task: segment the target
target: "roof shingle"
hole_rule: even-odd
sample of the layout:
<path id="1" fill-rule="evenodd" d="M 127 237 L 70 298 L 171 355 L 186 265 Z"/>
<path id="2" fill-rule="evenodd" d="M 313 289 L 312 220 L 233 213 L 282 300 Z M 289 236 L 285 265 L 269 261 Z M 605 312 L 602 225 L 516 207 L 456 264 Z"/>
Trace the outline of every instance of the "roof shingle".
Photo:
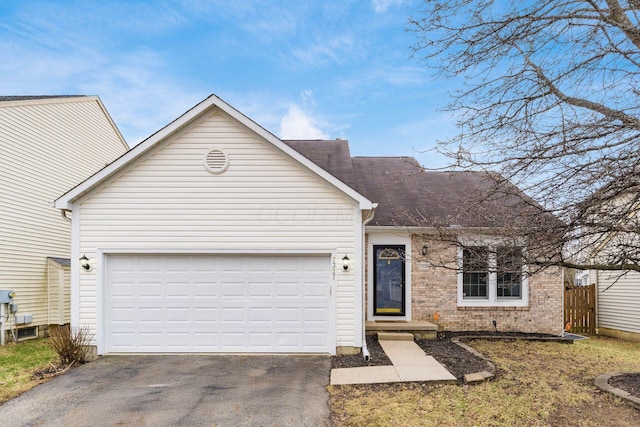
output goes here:
<path id="1" fill-rule="evenodd" d="M 514 209 L 523 211 L 531 207 L 528 198 L 514 186 L 495 173 L 466 171 L 425 171 L 414 157 L 350 157 L 348 141 L 344 140 L 317 141 L 284 141 L 289 145 L 378 205 L 375 216 L 369 224 L 375 226 L 420 227 L 430 226 L 493 227 L 504 225 L 508 217 L 512 220 L 513 216 L 502 214 L 508 210 L 512 214 Z M 500 191 L 495 191 L 496 187 L 500 187 Z"/>

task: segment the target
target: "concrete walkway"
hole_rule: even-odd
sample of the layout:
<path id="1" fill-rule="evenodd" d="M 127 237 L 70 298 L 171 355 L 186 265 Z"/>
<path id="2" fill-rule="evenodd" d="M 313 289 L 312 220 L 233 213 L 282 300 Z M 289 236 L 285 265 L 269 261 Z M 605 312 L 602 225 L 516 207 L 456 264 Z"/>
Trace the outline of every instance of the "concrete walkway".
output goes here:
<path id="1" fill-rule="evenodd" d="M 455 382 L 456 378 L 431 356 L 427 356 L 424 351 L 414 342 L 412 334 L 384 334 L 380 333 L 378 337 L 380 345 L 391 361 L 394 366 L 380 366 L 349 368 L 331 369 L 330 385 L 361 384 L 385 383 L 398 382 L 436 381 L 443 382 Z"/>

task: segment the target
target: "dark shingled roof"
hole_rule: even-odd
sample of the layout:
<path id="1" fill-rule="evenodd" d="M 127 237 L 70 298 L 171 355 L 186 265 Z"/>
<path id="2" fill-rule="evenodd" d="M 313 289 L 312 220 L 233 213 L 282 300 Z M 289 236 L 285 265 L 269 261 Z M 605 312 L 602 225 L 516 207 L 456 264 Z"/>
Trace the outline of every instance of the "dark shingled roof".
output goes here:
<path id="1" fill-rule="evenodd" d="M 492 227 L 504 225 L 507 216 L 504 212 L 525 211 L 531 208 L 530 200 L 514 186 L 496 174 L 484 172 L 458 171 L 444 172 L 425 171 L 414 157 L 350 157 L 347 140 L 283 141 L 379 206 L 373 220 L 368 224 L 376 226 L 439 226 Z M 496 193 L 492 191 L 498 183 L 501 187 L 501 193 Z"/>
<path id="2" fill-rule="evenodd" d="M 288 140 L 282 141 L 290 146 L 352 188 L 356 189 L 353 171 L 352 160 L 350 153 L 348 140 Z"/>
<path id="3" fill-rule="evenodd" d="M 70 266 L 70 259 L 66 258 L 52 257 L 47 257 L 47 259 L 51 260 L 59 264 L 64 267 L 67 266 L 67 267 Z"/>
<path id="4" fill-rule="evenodd" d="M 0 96 L 0 102 L 7 101 L 13 101 L 34 100 L 44 99 L 63 98 L 84 97 L 87 95 L 31 95 L 27 96 Z"/>

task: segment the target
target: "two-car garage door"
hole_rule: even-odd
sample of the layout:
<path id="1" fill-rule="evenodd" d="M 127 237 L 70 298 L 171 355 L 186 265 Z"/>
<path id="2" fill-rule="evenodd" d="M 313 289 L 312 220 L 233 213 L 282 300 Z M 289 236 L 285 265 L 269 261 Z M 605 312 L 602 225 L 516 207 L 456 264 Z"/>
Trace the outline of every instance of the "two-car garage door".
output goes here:
<path id="1" fill-rule="evenodd" d="M 105 352 L 306 352 L 323 353 L 331 351 L 332 335 L 329 256 L 214 255 L 108 255 L 106 261 L 106 281 L 104 289 L 105 330 Z"/>

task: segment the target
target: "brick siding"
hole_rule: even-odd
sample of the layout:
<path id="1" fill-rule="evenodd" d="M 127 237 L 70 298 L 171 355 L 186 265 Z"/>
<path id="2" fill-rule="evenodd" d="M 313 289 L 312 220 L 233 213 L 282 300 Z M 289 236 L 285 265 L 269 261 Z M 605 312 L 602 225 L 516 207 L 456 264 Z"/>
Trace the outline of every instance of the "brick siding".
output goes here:
<path id="1" fill-rule="evenodd" d="M 458 247 L 450 242 L 444 242 L 421 235 L 412 235 L 412 259 L 407 261 L 407 275 L 411 270 L 412 278 L 412 320 L 424 320 L 434 322 L 434 313 L 439 313 L 438 326 L 442 331 L 494 331 L 492 321 L 495 320 L 499 331 L 541 333 L 560 335 L 563 330 L 563 287 L 561 270 L 555 267 L 533 274 L 529 278 L 529 307 L 457 307 L 457 274 L 456 263 Z M 420 253 L 424 244 L 428 248 L 426 257 Z"/>
<path id="2" fill-rule="evenodd" d="M 413 258 L 411 262 L 412 286 L 412 319 L 434 321 L 434 313 L 439 312 L 438 326 L 443 330 L 452 331 L 494 331 L 492 321 L 496 320 L 498 331 L 538 332 L 559 335 L 563 331 L 563 287 L 561 270 L 553 267 L 529 276 L 529 307 L 457 307 L 457 277 L 456 262 L 458 249 L 455 244 L 429 239 L 421 235 L 412 235 L 412 248 Z M 422 256 L 421 250 L 424 244 L 428 247 L 427 256 Z"/>

